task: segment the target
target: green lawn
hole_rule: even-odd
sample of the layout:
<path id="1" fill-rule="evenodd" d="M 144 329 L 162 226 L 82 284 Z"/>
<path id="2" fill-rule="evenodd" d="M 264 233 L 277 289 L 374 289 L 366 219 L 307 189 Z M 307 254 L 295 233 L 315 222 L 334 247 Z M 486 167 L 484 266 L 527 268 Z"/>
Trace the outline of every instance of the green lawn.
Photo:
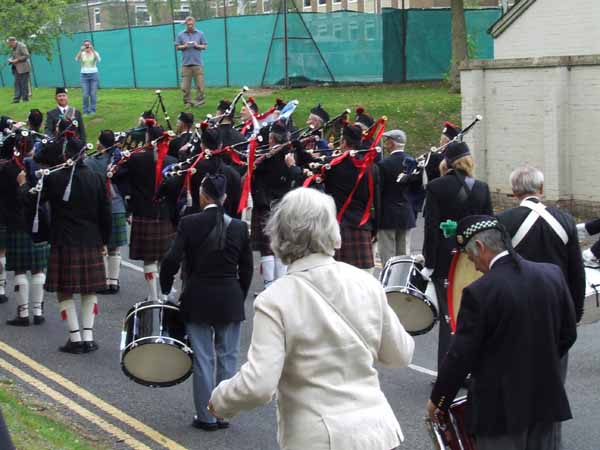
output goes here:
<path id="1" fill-rule="evenodd" d="M 284 90 L 250 90 L 247 94 L 255 97 L 262 111 L 266 110 L 279 97 L 287 100 L 298 99 L 300 103 L 293 117 L 296 125 L 303 124 L 310 108 L 320 102 L 333 118 L 347 108 L 355 109 L 360 104 L 375 118 L 385 114 L 388 118 L 387 128 L 402 128 L 408 135 L 408 149 L 415 154 L 422 153 L 438 143 L 443 121 L 448 120 L 458 123 L 460 115 L 460 96 L 449 94 L 445 84 L 425 83 L 423 84 L 383 85 L 308 88 Z M 100 130 L 109 129 L 120 131 L 132 127 L 143 110 L 149 109 L 155 98 L 154 89 L 100 89 L 98 95 L 98 113 L 84 118 L 88 134 L 88 140 L 94 142 Z M 11 104 L 12 88 L 1 88 L 0 93 L 0 114 L 24 121 L 30 108 L 38 108 L 44 113 L 54 105 L 54 90 L 47 88 L 34 89 L 33 97 L 29 103 Z M 207 101 L 203 107 L 194 109 L 196 121 L 200 121 L 209 113 L 213 114 L 220 99 L 225 98 L 232 99 L 240 89 L 235 88 L 208 88 Z M 181 91 L 173 89 L 162 90 L 168 112 L 175 127 L 176 117 L 183 108 Z M 69 89 L 70 103 L 81 109 L 81 89 Z M 159 123 L 163 120 L 160 114 Z"/>
<path id="2" fill-rule="evenodd" d="M 67 419 L 61 420 L 54 410 L 45 405 L 25 399 L 5 382 L 0 387 L 0 406 L 15 446 L 19 450 L 105 450 L 109 448 L 106 443 L 91 437 L 84 436 L 81 431 L 66 423 Z"/>

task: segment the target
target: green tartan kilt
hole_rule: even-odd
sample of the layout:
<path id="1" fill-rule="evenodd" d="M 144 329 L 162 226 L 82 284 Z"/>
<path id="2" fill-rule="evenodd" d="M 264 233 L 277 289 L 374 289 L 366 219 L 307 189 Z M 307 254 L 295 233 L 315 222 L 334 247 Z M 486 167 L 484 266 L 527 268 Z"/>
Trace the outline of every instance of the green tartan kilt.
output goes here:
<path id="1" fill-rule="evenodd" d="M 48 262 L 50 247 L 49 243 L 34 243 L 29 234 L 23 231 L 16 231 L 8 230 L 7 235 L 6 257 L 7 259 L 6 270 L 21 273 L 29 271 L 33 273 L 39 272 L 46 269 Z"/>
<path id="2" fill-rule="evenodd" d="M 128 242 L 128 235 L 126 213 L 116 213 L 112 215 L 112 229 L 111 236 L 109 241 L 108 248 L 111 249 L 126 246 Z"/>

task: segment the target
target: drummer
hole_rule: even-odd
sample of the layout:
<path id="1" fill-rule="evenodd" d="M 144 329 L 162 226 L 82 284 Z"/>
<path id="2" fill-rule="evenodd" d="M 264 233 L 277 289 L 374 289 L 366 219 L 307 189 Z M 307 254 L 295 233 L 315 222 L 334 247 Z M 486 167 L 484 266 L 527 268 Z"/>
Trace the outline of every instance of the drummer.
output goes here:
<path id="1" fill-rule="evenodd" d="M 220 174 L 205 176 L 200 188 L 200 205 L 202 212 L 183 217 L 179 223 L 176 239 L 162 262 L 160 273 L 161 290 L 166 296 L 171 290 L 174 277 L 183 261 L 185 285 L 180 299 L 183 316 L 194 353 L 194 400 L 196 412 L 192 425 L 207 432 L 229 427 L 228 422 L 218 421 L 206 410 L 215 382 L 215 362 L 218 368 L 216 383 L 230 378 L 235 374 L 239 352 L 241 324 L 245 318 L 244 303 L 253 276 L 253 260 L 246 223 L 226 215 L 222 207 L 226 196 L 226 177 Z"/>
<path id="2" fill-rule="evenodd" d="M 475 435 L 477 450 L 508 450 L 557 449 L 557 429 L 553 424 L 572 418 L 569 403 L 561 377 L 560 361 L 577 338 L 574 310 L 568 287 L 560 269 L 556 265 L 527 261 L 515 252 L 502 225 L 492 216 L 469 216 L 459 221 L 456 240 L 483 276 L 464 289 L 456 335 L 438 372 L 438 378 L 427 406 L 428 414 L 434 422 L 447 411 L 467 374 L 472 374 L 465 417 L 467 432 Z"/>

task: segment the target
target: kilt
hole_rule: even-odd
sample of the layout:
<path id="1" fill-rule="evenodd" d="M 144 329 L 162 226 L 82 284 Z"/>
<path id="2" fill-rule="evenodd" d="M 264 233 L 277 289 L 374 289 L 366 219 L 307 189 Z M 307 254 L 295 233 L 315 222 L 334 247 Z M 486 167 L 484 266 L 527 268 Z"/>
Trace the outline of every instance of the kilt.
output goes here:
<path id="1" fill-rule="evenodd" d="M 58 292 L 72 294 L 76 293 L 83 294 L 94 294 L 98 291 L 106 288 L 106 276 L 101 247 L 85 247 L 51 246 L 47 278 L 45 286 L 45 290 L 49 292 Z"/>
<path id="2" fill-rule="evenodd" d="M 48 262 L 50 247 L 48 243 L 34 243 L 29 234 L 23 231 L 17 231 L 7 230 L 6 255 L 7 260 L 6 267 L 6 271 L 13 271 L 17 273 L 23 273 L 29 271 L 36 273 L 46 269 Z"/>
<path id="3" fill-rule="evenodd" d="M 371 231 L 362 229 L 340 226 L 341 238 L 341 248 L 335 252 L 335 259 L 362 269 L 369 269 L 374 267 L 374 263 L 373 248 L 371 240 Z"/>
<path id="4" fill-rule="evenodd" d="M 127 228 L 127 219 L 125 213 L 116 213 L 112 215 L 112 230 L 110 239 L 107 247 L 110 249 L 126 246 L 128 241 Z"/>
<path id="5" fill-rule="evenodd" d="M 252 207 L 251 224 L 251 243 L 253 251 L 259 251 L 262 256 L 269 256 L 274 254 L 270 246 L 270 237 L 266 235 L 264 229 L 270 213 L 270 210 L 266 208 L 262 208 Z"/>
<path id="6" fill-rule="evenodd" d="M 7 241 L 7 229 L 6 225 L 2 224 L 0 224 L 0 249 L 6 249 Z"/>
<path id="7" fill-rule="evenodd" d="M 131 237 L 130 242 L 129 255 L 130 259 L 150 262 L 151 261 L 160 261 L 168 250 L 175 235 L 171 222 L 167 219 L 155 219 L 139 217 L 134 216 L 132 222 Z"/>

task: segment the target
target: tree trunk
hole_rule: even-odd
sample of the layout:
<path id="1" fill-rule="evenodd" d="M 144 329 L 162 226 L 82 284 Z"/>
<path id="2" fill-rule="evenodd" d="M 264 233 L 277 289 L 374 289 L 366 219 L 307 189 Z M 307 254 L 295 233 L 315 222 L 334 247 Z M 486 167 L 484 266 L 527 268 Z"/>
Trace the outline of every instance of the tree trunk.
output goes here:
<path id="1" fill-rule="evenodd" d="M 451 0 L 452 16 L 452 53 L 450 73 L 450 92 L 455 93 L 460 93 L 460 64 L 467 59 L 467 41 L 466 24 L 464 10 L 464 0 Z"/>

